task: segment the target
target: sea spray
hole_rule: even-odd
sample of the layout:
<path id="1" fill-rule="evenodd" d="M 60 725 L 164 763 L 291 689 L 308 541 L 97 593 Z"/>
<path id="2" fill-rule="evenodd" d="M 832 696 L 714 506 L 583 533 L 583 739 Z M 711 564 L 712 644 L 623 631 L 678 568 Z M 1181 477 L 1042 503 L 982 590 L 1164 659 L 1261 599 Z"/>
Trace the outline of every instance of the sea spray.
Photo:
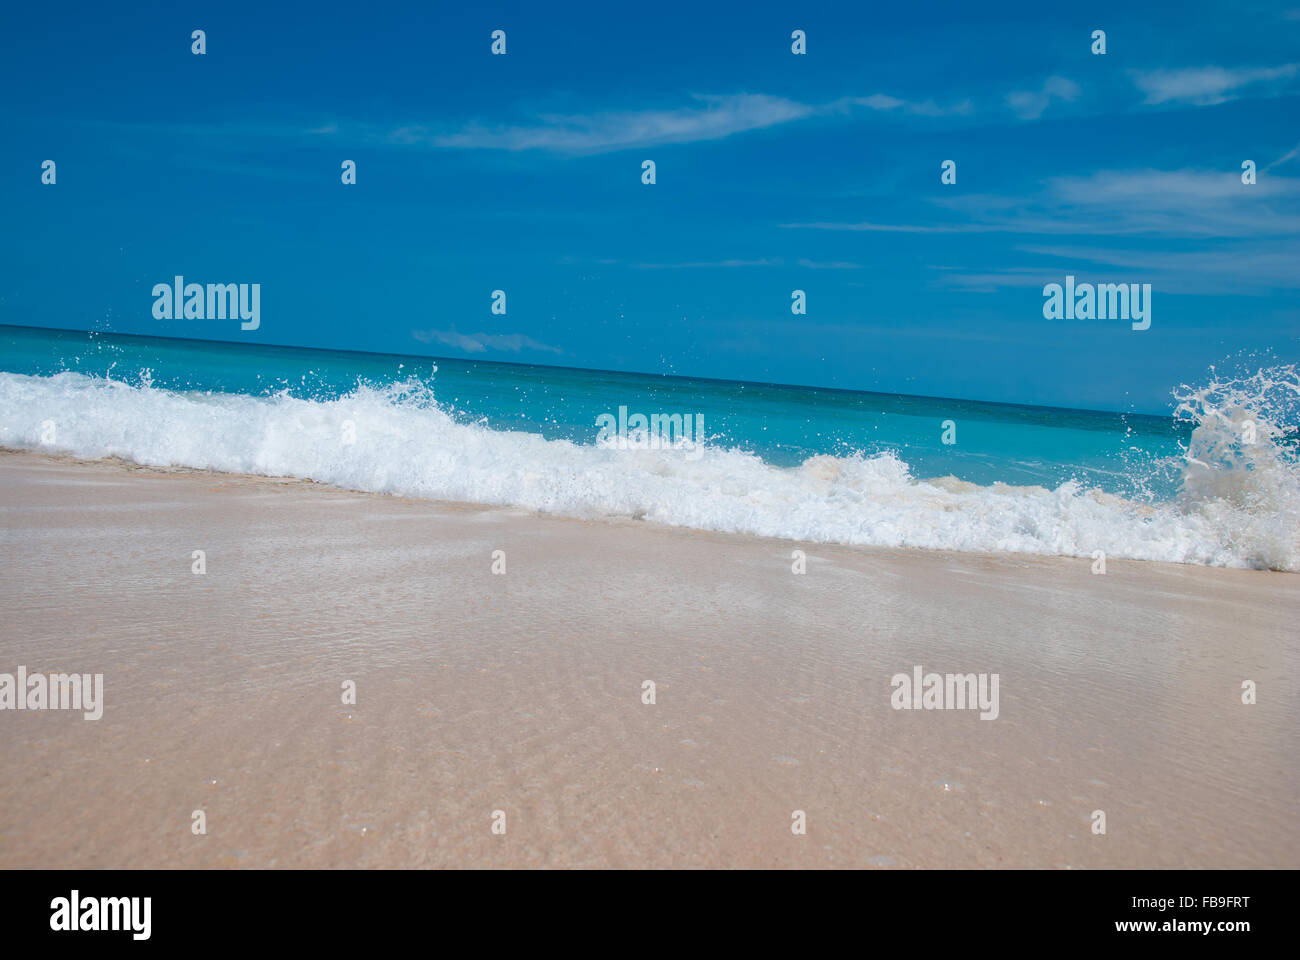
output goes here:
<path id="1" fill-rule="evenodd" d="M 1186 512 L 1213 513 L 1224 536 L 1236 543 L 1250 565 L 1295 571 L 1300 565 L 1300 451 L 1296 442 L 1300 432 L 1300 376 L 1295 365 L 1276 365 L 1237 375 L 1222 375 L 1212 368 L 1210 382 L 1200 386 L 1181 385 L 1175 392 L 1175 418 L 1193 426 L 1184 448 L 1177 502 Z"/>

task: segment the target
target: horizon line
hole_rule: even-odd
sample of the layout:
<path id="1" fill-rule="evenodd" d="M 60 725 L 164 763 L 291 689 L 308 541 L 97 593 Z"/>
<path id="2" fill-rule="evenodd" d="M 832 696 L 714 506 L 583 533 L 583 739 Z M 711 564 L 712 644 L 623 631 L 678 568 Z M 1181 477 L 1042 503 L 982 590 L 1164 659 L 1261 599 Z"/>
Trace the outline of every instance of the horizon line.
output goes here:
<path id="1" fill-rule="evenodd" d="M 257 347 L 288 350 L 304 350 L 322 353 L 352 353 L 368 356 L 441 361 L 516 367 L 527 367 L 629 376 L 659 377 L 676 380 L 775 388 L 964 403 L 975 403 L 1035 410 L 1053 410 L 1124 417 L 1133 416 L 1156 420 L 1172 420 L 1172 414 L 1147 413 L 1135 410 L 1126 411 L 953 397 L 767 381 L 696 376 L 658 372 L 615 370 L 607 368 L 446 356 L 394 353 L 387 351 L 351 349 L 191 337 L 125 333 L 116 331 L 16 323 L 0 323 L 0 328 L 32 329 L 74 333 L 101 334 L 118 337 L 227 345 L 239 347 Z"/>

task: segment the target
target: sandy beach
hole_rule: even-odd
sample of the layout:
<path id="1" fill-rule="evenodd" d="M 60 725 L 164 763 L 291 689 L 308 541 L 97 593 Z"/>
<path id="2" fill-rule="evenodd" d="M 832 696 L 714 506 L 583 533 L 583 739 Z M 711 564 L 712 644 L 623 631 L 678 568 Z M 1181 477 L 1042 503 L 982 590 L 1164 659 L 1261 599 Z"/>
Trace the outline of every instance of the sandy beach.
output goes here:
<path id="1" fill-rule="evenodd" d="M 1113 560 L 1099 577 L 1088 560 L 828 546 L 662 527 L 632 520 L 583 522 L 506 509 L 351 493 L 317 484 L 0 452 L 0 671 L 103 673 L 104 716 L 90 722 L 74 711 L 0 711 L 0 867 L 1299 867 L 1300 578 L 1293 574 Z M 1000 709 L 992 721 L 969 710 L 893 710 L 890 677 L 914 669 L 1000 675 Z M 793 549 L 807 552 L 807 574 L 791 573 Z M 1242 704 L 1242 680 L 1257 683 L 1258 703 Z M 806 835 L 792 834 L 792 811 L 806 814 Z M 205 551 L 206 574 L 192 573 L 193 551 Z M 1093 834 L 1093 811 L 1105 811 L 1106 834 Z M 341 702 L 344 682 L 355 682 L 356 704 Z M 643 681 L 655 682 L 655 703 L 642 703 Z M 206 834 L 191 831 L 195 810 L 204 811 Z M 505 812 L 505 835 L 491 832 L 496 810 Z M 505 574 L 491 572 L 496 550 L 505 551 Z"/>

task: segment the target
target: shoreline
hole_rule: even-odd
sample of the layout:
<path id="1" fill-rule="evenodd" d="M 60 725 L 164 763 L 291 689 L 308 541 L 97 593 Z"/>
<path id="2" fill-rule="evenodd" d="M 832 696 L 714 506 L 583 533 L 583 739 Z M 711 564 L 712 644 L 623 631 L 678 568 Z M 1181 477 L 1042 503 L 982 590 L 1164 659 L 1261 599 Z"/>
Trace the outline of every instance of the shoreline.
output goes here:
<path id="1" fill-rule="evenodd" d="M 103 672 L 104 718 L 0 710 L 0 867 L 225 867 L 690 866 L 711 867 L 1298 867 L 1294 738 L 1300 706 L 1300 580 L 1290 573 L 1114 559 L 1095 577 L 1089 559 L 804 543 L 618 519 L 578 520 L 524 510 L 354 492 L 322 483 L 0 450 L 0 595 L 8 620 L 0 636 L 0 670 Z M 890 676 L 924 670 L 1000 675 L 999 716 L 983 722 L 974 711 L 894 711 Z M 1241 680 L 1257 682 L 1259 703 L 1241 704 Z M 806 552 L 807 573 L 791 574 L 791 550 Z M 807 835 L 790 833 L 794 810 L 806 811 Z M 507 834 L 490 832 L 493 810 L 506 811 Z M 1092 834 L 1092 812 L 1106 811 L 1107 834 Z M 205 550 L 206 574 L 191 573 L 193 550 Z M 202 809 L 208 833 L 192 834 L 191 814 Z M 356 705 L 339 700 L 346 681 L 356 683 Z M 644 680 L 656 682 L 656 703 L 642 703 Z M 494 550 L 505 551 L 505 574 L 492 574 Z"/>

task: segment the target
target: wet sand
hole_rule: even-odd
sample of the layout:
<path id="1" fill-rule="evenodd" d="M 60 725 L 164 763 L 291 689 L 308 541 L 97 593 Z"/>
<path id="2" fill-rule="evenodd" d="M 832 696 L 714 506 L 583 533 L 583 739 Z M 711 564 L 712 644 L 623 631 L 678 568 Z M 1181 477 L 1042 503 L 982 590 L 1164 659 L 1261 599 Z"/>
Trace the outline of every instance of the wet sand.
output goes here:
<path id="1" fill-rule="evenodd" d="M 1096 577 L 1088 560 L 835 547 L 659 527 L 631 520 L 586 522 L 505 509 L 357 494 L 313 484 L 0 452 L 0 671 L 103 673 L 104 716 L 95 722 L 68 711 L 0 711 L 0 867 L 1300 867 L 1300 638 L 1300 575 L 1117 561 Z M 890 677 L 919 665 L 927 671 L 999 674 L 1000 712 L 893 710 Z M 807 574 L 791 574 L 791 550 L 807 551 Z M 1258 704 L 1241 704 L 1244 679 L 1258 684 Z M 192 551 L 206 551 L 206 574 L 191 573 Z M 791 833 L 794 810 L 806 812 L 807 834 Z M 356 705 L 340 702 L 344 681 L 356 683 Z M 1092 811 L 1105 811 L 1106 834 L 1093 835 Z M 206 835 L 191 832 L 193 811 L 205 812 Z M 656 703 L 642 703 L 644 680 L 656 682 Z M 506 834 L 492 834 L 495 810 L 505 811 Z M 492 574 L 495 550 L 505 551 L 506 573 Z"/>

